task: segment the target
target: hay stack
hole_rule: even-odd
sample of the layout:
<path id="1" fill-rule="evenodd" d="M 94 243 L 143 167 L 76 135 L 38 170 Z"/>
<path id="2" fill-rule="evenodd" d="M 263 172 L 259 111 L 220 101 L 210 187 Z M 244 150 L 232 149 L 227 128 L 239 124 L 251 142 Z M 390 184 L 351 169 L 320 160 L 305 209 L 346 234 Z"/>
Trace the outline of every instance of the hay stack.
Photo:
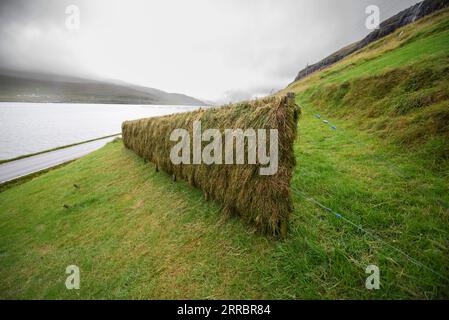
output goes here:
<path id="1" fill-rule="evenodd" d="M 155 163 L 156 167 L 163 170 L 177 178 L 183 179 L 204 192 L 206 199 L 213 199 L 223 204 L 224 214 L 237 214 L 244 220 L 254 225 L 259 231 L 276 236 L 285 237 L 287 230 L 287 222 L 292 209 L 292 203 L 290 191 L 290 182 L 295 162 L 293 146 L 296 137 L 297 123 L 300 111 L 295 103 L 293 94 L 281 97 L 271 97 L 259 100 L 224 106 L 219 108 L 205 109 L 191 112 L 124 122 L 122 126 L 122 135 L 125 146 L 135 152 L 146 160 Z M 201 119 L 202 132 L 210 128 L 220 130 L 224 142 L 224 129 L 268 129 L 278 129 L 278 143 L 279 149 L 278 170 L 276 174 L 269 176 L 263 176 L 259 174 L 261 163 L 249 164 L 245 155 L 245 164 L 241 165 L 211 164 L 184 164 L 174 165 L 170 158 L 170 152 L 176 142 L 170 141 L 170 136 L 173 130 L 179 128 L 187 129 L 192 140 L 193 122 Z M 223 142 L 223 160 L 225 150 Z M 247 140 L 245 146 L 245 153 L 247 149 Z M 209 142 L 203 142 L 203 147 Z M 267 135 L 267 143 L 270 141 Z"/>

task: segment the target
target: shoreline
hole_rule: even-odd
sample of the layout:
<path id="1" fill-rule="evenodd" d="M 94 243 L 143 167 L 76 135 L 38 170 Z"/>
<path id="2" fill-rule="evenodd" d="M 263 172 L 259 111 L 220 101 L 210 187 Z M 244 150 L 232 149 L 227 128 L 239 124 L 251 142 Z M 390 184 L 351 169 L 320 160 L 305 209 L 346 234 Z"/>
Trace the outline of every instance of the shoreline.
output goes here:
<path id="1" fill-rule="evenodd" d="M 119 101 L 111 102 L 98 102 L 88 101 L 84 102 L 78 101 L 10 101 L 12 100 L 5 101 L 0 99 L 0 103 L 17 103 L 40 104 L 44 104 L 42 103 L 49 104 L 86 104 L 107 105 L 111 105 L 115 106 L 116 105 L 139 106 L 159 106 L 164 107 L 169 106 L 192 107 L 213 107 L 213 105 L 205 104 L 200 106 L 196 105 L 184 104 L 176 104 L 156 103 L 158 104 L 152 103 L 138 103 L 122 101 L 118 102 Z"/>
<path id="2" fill-rule="evenodd" d="M 23 155 L 16 157 L 3 160 L 0 160 L 0 165 L 11 162 L 30 157 L 50 152 L 75 146 L 87 143 L 104 139 L 112 137 L 121 135 L 121 133 L 117 133 L 115 134 L 109 135 L 101 137 L 83 141 L 71 144 L 48 149 L 34 153 Z"/>

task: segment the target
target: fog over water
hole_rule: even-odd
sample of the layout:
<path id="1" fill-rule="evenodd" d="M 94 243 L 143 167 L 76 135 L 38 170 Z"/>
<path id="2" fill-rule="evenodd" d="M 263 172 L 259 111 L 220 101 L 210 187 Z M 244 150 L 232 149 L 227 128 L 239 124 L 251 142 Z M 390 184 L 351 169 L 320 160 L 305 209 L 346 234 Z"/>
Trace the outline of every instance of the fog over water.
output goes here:
<path id="1" fill-rule="evenodd" d="M 7 159 L 19 156 L 96 138 L 121 132 L 121 125 L 123 121 L 153 116 L 157 116 L 179 112 L 184 112 L 194 110 L 198 107 L 180 106 L 153 106 L 90 104 L 74 104 L 60 103 L 56 104 L 46 103 L 0 103 L 0 160 Z"/>

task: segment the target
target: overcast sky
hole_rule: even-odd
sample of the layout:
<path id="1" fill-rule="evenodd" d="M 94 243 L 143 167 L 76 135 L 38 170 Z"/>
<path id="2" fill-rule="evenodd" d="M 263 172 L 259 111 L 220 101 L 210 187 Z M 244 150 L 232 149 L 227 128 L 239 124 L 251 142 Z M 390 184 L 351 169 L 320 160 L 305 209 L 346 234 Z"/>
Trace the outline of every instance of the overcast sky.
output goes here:
<path id="1" fill-rule="evenodd" d="M 308 63 L 314 63 L 342 47 L 361 38 L 370 32 L 365 26 L 365 8 L 372 3 L 380 7 L 381 21 L 419 1 L 411 0 L 192 0 L 161 0 L 157 1 L 145 0 L 0 0 L 0 67 L 87 77 L 112 78 L 174 92 L 184 93 L 199 98 L 223 102 L 230 99 L 243 99 L 266 94 L 284 87 L 294 79 L 298 71 Z M 76 4 L 80 10 L 80 29 L 70 31 L 66 26 L 66 6 Z"/>

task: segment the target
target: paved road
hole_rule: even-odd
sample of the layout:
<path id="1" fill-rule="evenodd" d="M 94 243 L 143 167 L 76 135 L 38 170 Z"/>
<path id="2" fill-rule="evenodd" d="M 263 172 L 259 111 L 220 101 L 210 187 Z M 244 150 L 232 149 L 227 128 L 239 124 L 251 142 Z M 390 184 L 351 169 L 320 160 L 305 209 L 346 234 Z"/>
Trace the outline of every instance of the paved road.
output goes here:
<path id="1" fill-rule="evenodd" d="M 56 166 L 63 163 L 79 158 L 92 152 L 102 147 L 108 142 L 112 141 L 116 137 L 111 137 L 82 144 L 37 155 L 2 164 L 0 164 L 0 183 L 6 182 L 23 176 Z"/>

